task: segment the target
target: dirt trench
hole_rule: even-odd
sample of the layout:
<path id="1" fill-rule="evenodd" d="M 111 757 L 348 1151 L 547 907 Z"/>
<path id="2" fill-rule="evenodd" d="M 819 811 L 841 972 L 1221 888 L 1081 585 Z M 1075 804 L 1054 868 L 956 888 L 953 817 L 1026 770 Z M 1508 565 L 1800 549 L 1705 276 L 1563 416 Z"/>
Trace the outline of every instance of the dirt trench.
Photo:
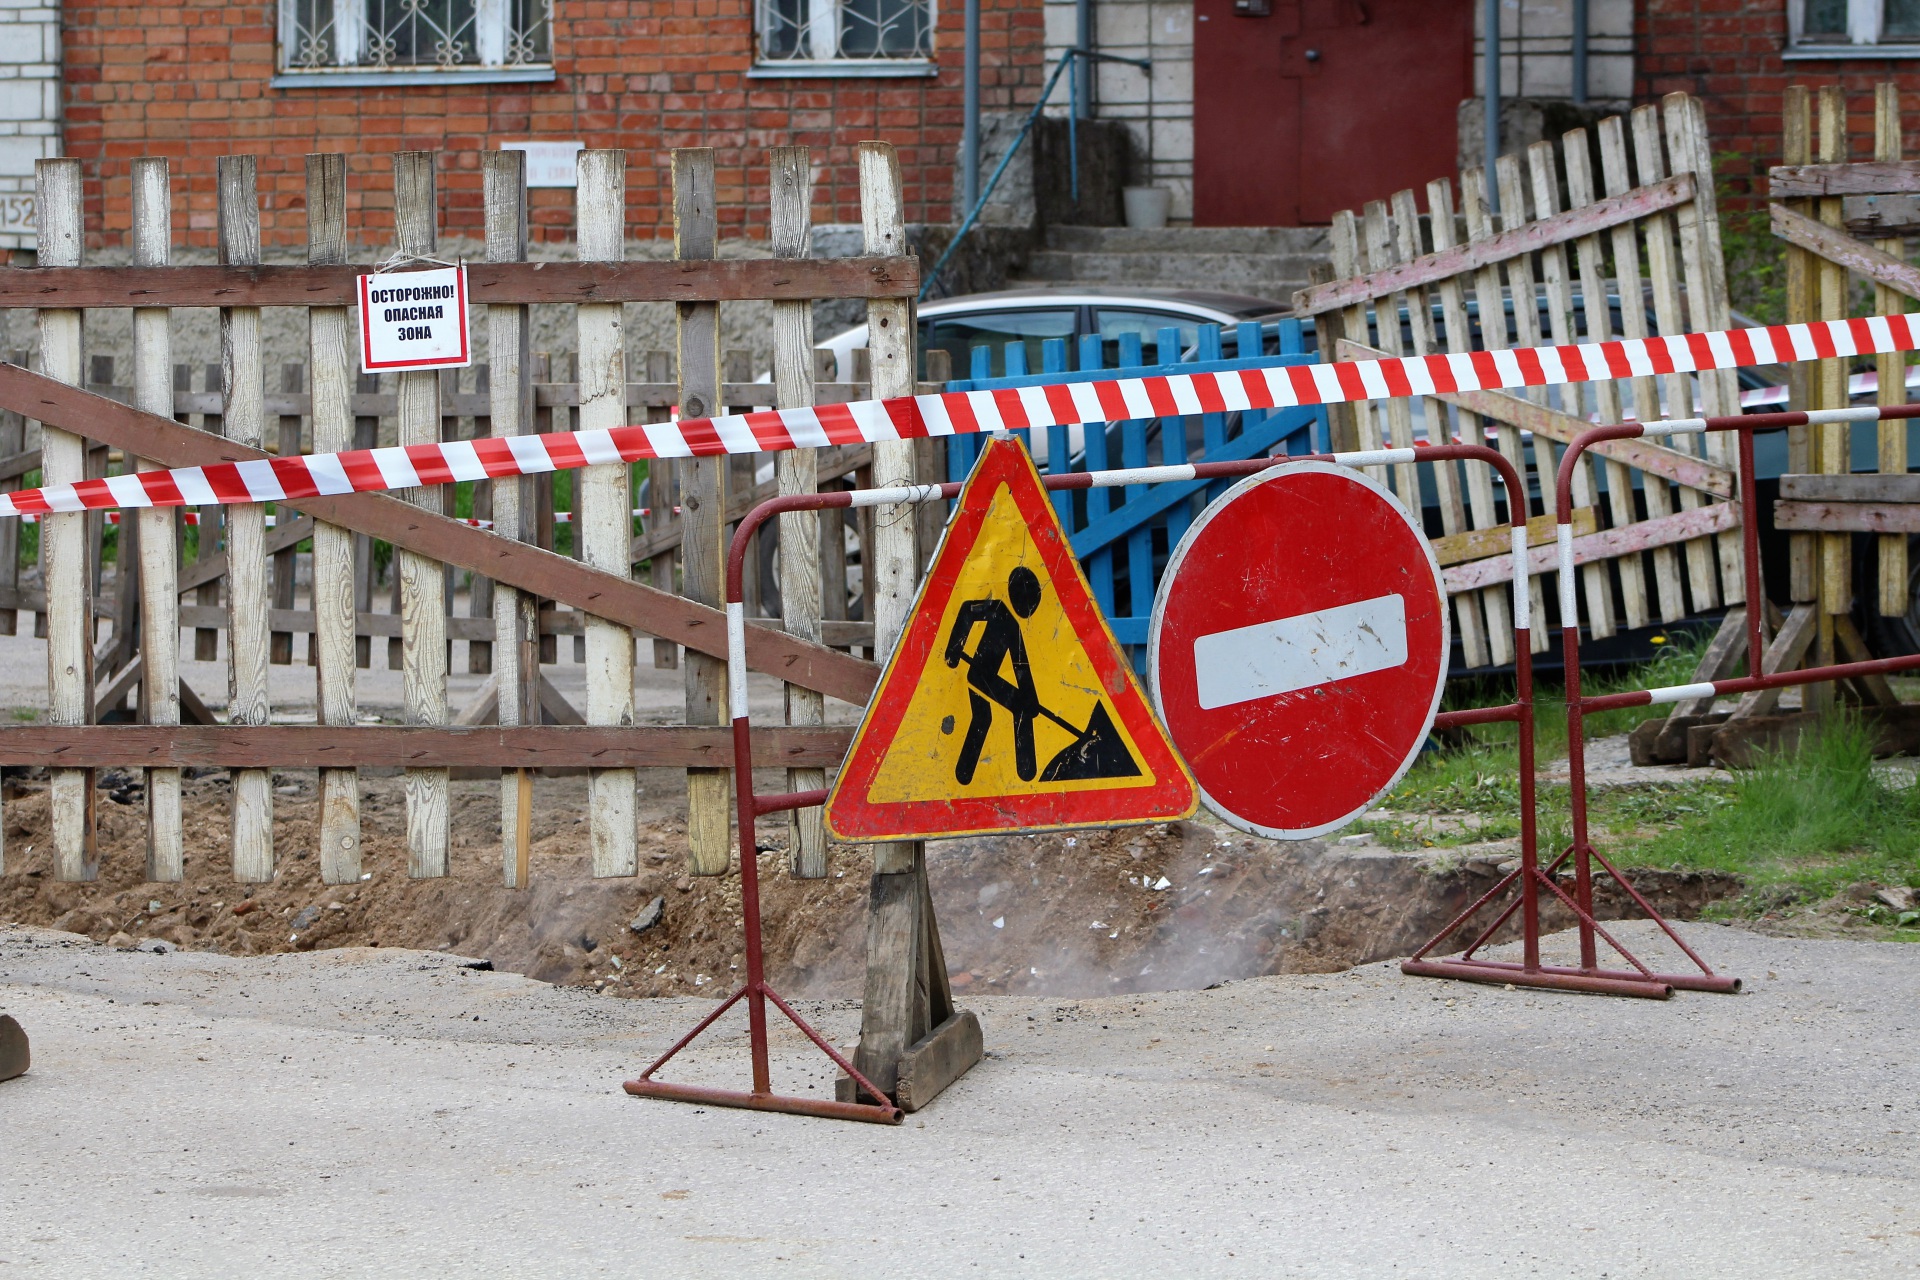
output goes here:
<path id="1" fill-rule="evenodd" d="M 98 880 L 63 884 L 52 877 L 45 782 L 8 780 L 4 804 L 5 873 L 0 876 L 0 920 L 47 926 L 126 946 L 155 943 L 241 955 L 353 946 L 388 946 L 450 951 L 555 984 L 592 984 L 629 997 L 727 991 L 742 967 L 739 879 L 686 874 L 684 821 L 671 812 L 684 783 L 666 770 L 643 773 L 638 876 L 594 879 L 586 852 L 584 778 L 541 779 L 536 790 L 532 887 L 514 891 L 499 886 L 498 786 L 490 781 L 452 784 L 450 876 L 419 881 L 407 877 L 401 778 L 362 779 L 363 881 L 357 885 L 323 885 L 314 853 L 317 801 L 311 774 L 276 774 L 274 882 L 242 887 L 231 878 L 228 779 L 214 771 L 185 781 L 186 879 L 178 884 L 145 883 L 145 799 L 135 774 L 100 775 Z M 1452 861 L 1361 846 L 1265 842 L 1204 820 L 1135 828 L 937 841 L 927 850 L 931 886 L 955 989 L 1070 996 L 1191 988 L 1268 973 L 1333 971 L 1411 952 L 1496 880 L 1500 855 Z M 784 823 L 765 822 L 758 831 L 770 977 L 792 995 L 855 997 L 862 981 L 868 858 L 860 846 L 834 847 L 829 878 L 803 882 L 785 874 Z M 1635 883 L 1662 911 L 1682 920 L 1741 888 L 1733 877 L 1642 871 Z M 1603 919 L 1637 914 L 1621 894 L 1599 897 Z M 1550 906 L 1547 927 L 1566 928 L 1572 917 Z M 660 898 L 657 923 L 632 929 Z"/>

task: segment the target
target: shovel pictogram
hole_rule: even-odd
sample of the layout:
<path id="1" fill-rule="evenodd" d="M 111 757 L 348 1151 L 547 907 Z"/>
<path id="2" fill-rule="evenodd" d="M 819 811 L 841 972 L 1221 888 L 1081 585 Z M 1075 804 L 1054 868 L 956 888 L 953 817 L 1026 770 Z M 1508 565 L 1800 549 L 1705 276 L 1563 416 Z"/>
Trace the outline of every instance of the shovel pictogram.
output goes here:
<path id="1" fill-rule="evenodd" d="M 970 720 L 955 767 L 955 781 L 968 786 L 974 777 L 997 706 L 1010 713 L 1014 737 L 1016 772 L 1022 781 L 1032 781 L 1037 771 L 1033 727 L 1035 716 L 1044 717 L 1074 736 L 1074 740 L 1054 755 L 1038 776 L 1048 783 L 1140 776 L 1140 767 L 1116 729 L 1104 702 L 1097 699 L 1083 729 L 1044 705 L 1039 699 L 1020 623 L 1036 611 L 1043 595 L 1039 578 L 1023 565 L 1009 573 L 1006 603 L 991 596 L 962 602 L 946 644 L 945 661 L 951 669 L 964 660 L 968 666 Z M 965 647 L 976 625 L 981 627 L 980 642 L 971 653 Z M 1012 680 L 1000 674 L 1010 664 Z M 951 717 L 942 729 L 951 733 Z"/>

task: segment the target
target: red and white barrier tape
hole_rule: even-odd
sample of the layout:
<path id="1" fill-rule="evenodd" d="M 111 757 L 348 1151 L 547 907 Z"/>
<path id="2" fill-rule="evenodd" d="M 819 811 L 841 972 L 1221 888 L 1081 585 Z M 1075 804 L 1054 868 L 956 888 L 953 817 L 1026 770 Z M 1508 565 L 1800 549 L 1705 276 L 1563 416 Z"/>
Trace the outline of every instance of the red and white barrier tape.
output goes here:
<path id="1" fill-rule="evenodd" d="M 313 496 L 403 489 L 643 460 L 757 452 L 1218 412 L 1309 406 L 1460 391 L 1512 389 L 1920 349 L 1920 316 L 1884 316 L 1598 343 L 1307 365 L 1274 365 L 1234 371 L 1101 379 L 756 412 L 585 432 L 499 437 L 135 473 L 0 495 L 0 516 L 95 509 L 291 501 Z"/>
<path id="2" fill-rule="evenodd" d="M 494 528 L 494 522 L 488 519 L 462 518 L 458 522 L 469 527 L 489 529 Z M 197 512 L 189 511 L 182 514 L 181 520 L 188 527 L 201 525 L 201 517 Z M 574 512 L 560 511 L 553 514 L 555 524 L 571 524 L 574 519 Z M 122 513 L 117 509 L 106 512 L 105 520 L 110 525 L 119 525 L 123 519 Z M 633 517 L 650 517 L 653 513 L 652 508 L 632 508 Z M 18 517 L 25 523 L 36 523 L 39 518 L 39 513 L 27 512 Z M 273 528 L 277 523 L 277 518 L 269 514 L 266 518 L 266 527 Z M 681 507 L 675 506 L 671 511 L 676 515 L 681 513 Z"/>

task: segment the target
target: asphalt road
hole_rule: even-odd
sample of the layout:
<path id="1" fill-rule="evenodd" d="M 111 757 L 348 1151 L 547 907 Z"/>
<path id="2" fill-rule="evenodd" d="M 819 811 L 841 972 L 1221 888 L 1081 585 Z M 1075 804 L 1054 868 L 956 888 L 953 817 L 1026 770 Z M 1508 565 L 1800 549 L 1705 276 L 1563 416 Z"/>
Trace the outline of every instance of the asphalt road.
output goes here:
<path id="1" fill-rule="evenodd" d="M 1741 997 L 1682 994 L 1664 1004 L 1404 979 L 1392 965 L 1116 1000 L 977 999 L 990 1059 L 899 1130 L 628 1098 L 617 1086 L 710 1006 L 698 1001 L 623 1001 L 462 968 L 454 956 L 360 950 L 251 959 L 107 950 L 68 935 L 0 928 L 0 1001 L 33 1035 L 35 1069 L 0 1088 L 0 1276 L 165 1276 L 1345 1276 L 1820 1277 L 1905 1275 L 1920 1270 L 1920 950 L 1896 945 L 1776 939 L 1696 925 L 1688 934 L 1721 967 L 1749 981 Z M 687 1059 L 676 1078 L 718 1084 L 744 1082 L 744 1035 L 732 1027 Z M 776 1085 L 826 1090 L 828 1074 L 791 1032 L 775 1042 Z M 807 1007 L 843 1043 L 858 1025 L 853 1006 Z"/>

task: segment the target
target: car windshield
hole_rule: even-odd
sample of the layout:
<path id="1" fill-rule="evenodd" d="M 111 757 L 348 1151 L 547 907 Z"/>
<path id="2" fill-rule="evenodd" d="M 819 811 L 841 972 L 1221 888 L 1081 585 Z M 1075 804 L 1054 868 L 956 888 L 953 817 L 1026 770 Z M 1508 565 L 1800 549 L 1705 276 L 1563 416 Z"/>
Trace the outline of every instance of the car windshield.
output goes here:
<path id="1" fill-rule="evenodd" d="M 973 377 L 973 350 L 986 347 L 991 364 L 988 377 L 1007 376 L 1004 351 L 1007 344 L 1019 342 L 1025 349 L 1028 372 L 1041 371 L 1042 343 L 1052 339 L 1073 339 L 1076 329 L 1076 310 L 1071 307 L 970 313 L 940 316 L 923 322 L 922 350 L 941 349 L 950 353 L 955 378 Z"/>
<path id="2" fill-rule="evenodd" d="M 1139 334 L 1143 350 L 1149 360 L 1155 359 L 1155 345 L 1160 330 L 1169 326 L 1178 330 L 1181 350 L 1191 348 L 1197 340 L 1200 322 L 1193 317 L 1165 312 L 1103 307 L 1096 312 L 1097 329 L 1109 360 L 1115 359 L 1114 346 L 1123 334 Z"/>

